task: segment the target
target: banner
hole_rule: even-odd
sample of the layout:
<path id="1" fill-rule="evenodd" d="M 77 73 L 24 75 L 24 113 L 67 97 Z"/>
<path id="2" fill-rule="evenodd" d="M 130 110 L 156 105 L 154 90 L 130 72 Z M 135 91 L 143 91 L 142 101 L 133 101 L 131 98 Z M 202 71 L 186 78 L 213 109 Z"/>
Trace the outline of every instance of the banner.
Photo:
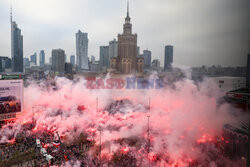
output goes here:
<path id="1" fill-rule="evenodd" d="M 0 80 L 0 115 L 12 114 L 18 112 L 22 112 L 23 106 L 23 80 Z"/>

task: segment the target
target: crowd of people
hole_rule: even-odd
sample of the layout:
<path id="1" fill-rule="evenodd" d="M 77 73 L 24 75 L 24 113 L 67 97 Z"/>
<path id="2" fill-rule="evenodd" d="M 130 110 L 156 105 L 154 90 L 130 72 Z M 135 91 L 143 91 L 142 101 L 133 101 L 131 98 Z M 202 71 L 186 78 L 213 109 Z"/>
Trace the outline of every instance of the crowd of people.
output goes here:
<path id="1" fill-rule="evenodd" d="M 29 134 L 23 131 L 17 134 L 15 139 L 10 140 L 6 143 L 2 143 L 0 146 L 0 166 L 26 166 L 30 167 L 43 166 L 49 166 L 51 165 L 60 166 L 64 164 L 68 164 L 77 162 L 82 165 L 95 166 L 99 163 L 99 158 L 98 160 L 97 156 L 91 160 L 87 155 L 87 151 L 91 145 L 90 141 L 86 140 L 83 142 L 79 141 L 65 144 L 60 142 L 59 146 L 53 146 L 54 136 L 57 135 L 47 131 Z M 53 158 L 52 160 L 47 160 L 46 158 L 37 146 L 36 141 L 38 138 L 41 142 L 42 146 Z M 31 125 L 27 125 L 28 129 L 34 127 Z"/>
<path id="2" fill-rule="evenodd" d="M 14 136 L 10 136 L 8 139 L 8 142 L 0 144 L 0 166 L 26 167 L 30 167 L 57 166 L 73 166 L 76 162 L 78 165 L 76 166 L 109 166 L 113 167 L 120 166 L 140 166 L 145 162 L 141 162 L 145 159 L 139 156 L 134 152 L 130 152 L 125 149 L 125 153 L 117 151 L 113 153 L 111 157 L 105 157 L 100 158 L 100 148 L 98 144 L 94 140 L 89 138 L 88 134 L 81 133 L 79 137 L 73 141 L 62 142 L 58 133 L 46 130 L 42 130 L 32 131 L 36 128 L 34 124 L 30 123 L 30 124 L 23 125 L 19 133 Z M 236 138 L 230 132 L 228 135 L 224 134 L 224 138 L 216 144 L 223 144 L 224 149 L 225 153 L 221 152 L 223 154 L 234 153 L 243 157 L 244 154 L 239 154 L 238 152 L 243 150 L 245 154 L 246 151 L 244 147 L 246 145 L 241 145 L 237 144 L 237 152 L 238 153 L 234 152 L 236 147 L 232 144 L 236 143 L 228 140 Z M 221 157 L 219 153 L 216 153 L 217 157 L 212 154 L 212 159 L 219 164 L 224 164 L 224 160 L 220 162 Z M 122 139 L 116 142 L 121 145 L 130 143 L 136 143 L 137 140 L 129 140 Z M 200 150 L 206 150 L 210 143 L 199 143 L 199 147 L 205 148 Z M 54 158 L 48 160 L 44 154 L 41 150 L 41 147 L 46 150 L 46 154 Z M 197 166 L 199 162 L 193 160 L 191 166 Z M 244 159 L 236 163 L 239 164 L 244 164 L 246 163 Z M 159 156 L 159 159 L 163 159 L 167 162 L 168 161 L 166 157 L 164 158 Z M 39 140 L 41 144 L 38 148 L 37 140 Z M 140 147 L 142 148 L 147 147 L 142 144 L 142 142 Z M 234 146 L 231 150 L 226 150 L 231 148 L 231 145 Z M 59 142 L 54 146 L 55 141 Z M 242 140 L 238 140 L 243 144 Z M 147 155 L 146 151 L 143 155 Z M 219 148 L 218 151 L 222 151 Z M 157 158 L 153 158 L 157 161 Z M 153 164 L 155 162 L 149 162 Z M 231 157 L 232 158 L 236 156 Z"/>
<path id="3" fill-rule="evenodd" d="M 89 156 L 88 151 L 92 145 L 91 142 L 82 142 L 66 144 L 62 144 L 58 147 L 54 147 L 51 143 L 51 138 L 41 138 L 41 142 L 43 146 L 50 155 L 53 156 L 53 160 L 49 161 L 44 156 L 37 147 L 36 142 L 36 135 L 31 135 L 24 138 L 20 135 L 21 137 L 11 143 L 5 143 L 0 146 L 1 159 L 0 166 L 27 167 L 60 166 L 73 166 L 76 162 L 80 166 L 100 166 L 101 163 L 104 167 L 106 165 L 110 166 L 115 166 L 120 165 L 117 163 L 124 164 L 131 164 L 133 166 L 135 159 L 133 156 L 118 154 L 115 155 L 111 161 L 106 158 L 102 158 L 102 163 L 99 158 L 99 151 L 97 148 L 94 157 L 93 155 Z M 49 137 L 45 134 L 42 134 L 43 137 L 45 136 Z"/>

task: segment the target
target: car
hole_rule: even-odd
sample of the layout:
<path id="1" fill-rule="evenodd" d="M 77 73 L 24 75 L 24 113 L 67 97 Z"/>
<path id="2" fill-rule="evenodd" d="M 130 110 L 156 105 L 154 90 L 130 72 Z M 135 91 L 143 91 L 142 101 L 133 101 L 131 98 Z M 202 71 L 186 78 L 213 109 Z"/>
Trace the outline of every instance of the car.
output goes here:
<path id="1" fill-rule="evenodd" d="M 19 100 L 16 100 L 18 99 L 14 96 L 8 96 L 4 97 L 0 97 L 0 113 L 4 113 L 3 112 L 7 113 L 11 111 L 11 110 L 15 111 L 19 111 L 21 108 L 21 104 Z"/>

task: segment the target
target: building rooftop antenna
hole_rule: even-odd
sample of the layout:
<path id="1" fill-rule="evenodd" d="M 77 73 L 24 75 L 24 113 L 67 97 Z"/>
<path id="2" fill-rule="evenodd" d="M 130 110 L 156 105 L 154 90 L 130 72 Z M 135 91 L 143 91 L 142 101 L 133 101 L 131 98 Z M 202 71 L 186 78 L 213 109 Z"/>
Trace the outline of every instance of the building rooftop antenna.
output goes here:
<path id="1" fill-rule="evenodd" d="M 12 5 L 11 3 L 10 12 L 10 21 L 12 24 Z"/>
<path id="2" fill-rule="evenodd" d="M 127 17 L 129 17 L 129 0 L 127 0 Z"/>

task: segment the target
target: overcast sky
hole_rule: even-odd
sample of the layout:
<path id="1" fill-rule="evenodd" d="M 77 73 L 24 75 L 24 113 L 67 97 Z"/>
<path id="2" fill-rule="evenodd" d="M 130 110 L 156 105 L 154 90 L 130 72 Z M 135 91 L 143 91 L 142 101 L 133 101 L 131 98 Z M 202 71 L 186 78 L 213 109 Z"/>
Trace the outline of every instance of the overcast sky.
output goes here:
<path id="1" fill-rule="evenodd" d="M 250 0 L 130 0 L 130 15 L 133 28 L 133 33 L 138 33 L 138 45 L 141 51 L 148 49 L 152 51 L 152 59 L 160 59 L 162 67 L 164 60 L 164 46 L 169 44 L 174 46 L 174 63 L 180 65 L 194 66 L 209 65 L 238 66 L 246 66 L 247 53 L 250 53 Z M 41 50 L 45 50 L 46 58 L 47 63 L 53 48 L 60 48 L 64 49 L 69 59 L 69 55 L 75 54 L 75 34 L 79 29 L 89 34 L 89 58 L 92 54 L 99 60 L 99 46 L 108 44 L 113 38 L 117 38 L 117 34 L 122 32 L 122 28 L 126 14 L 126 0 L 0 0 L 0 56 L 6 56 L 10 57 L 10 5 L 12 2 L 13 14 L 13 20 L 17 22 L 19 28 L 21 28 L 24 39 L 24 57 L 30 57 L 30 55 Z"/>

